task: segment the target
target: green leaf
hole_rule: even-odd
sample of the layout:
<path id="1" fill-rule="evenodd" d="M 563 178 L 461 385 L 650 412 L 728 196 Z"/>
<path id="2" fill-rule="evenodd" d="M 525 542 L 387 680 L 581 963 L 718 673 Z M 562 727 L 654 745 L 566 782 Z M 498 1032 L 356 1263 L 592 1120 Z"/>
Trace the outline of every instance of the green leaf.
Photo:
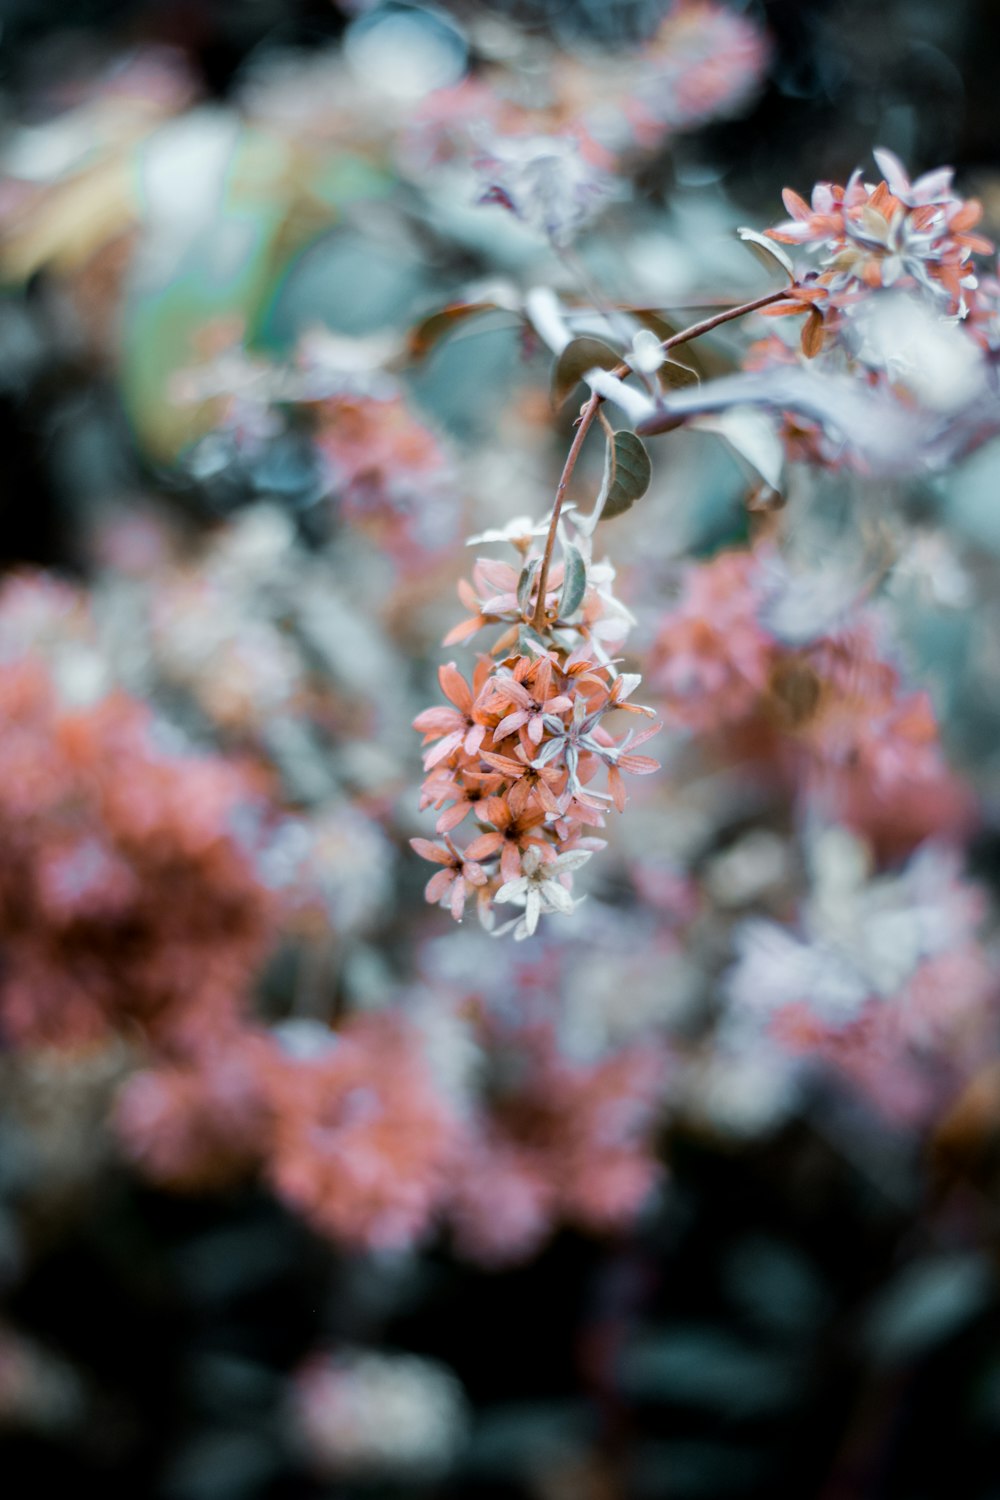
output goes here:
<path id="1" fill-rule="evenodd" d="M 559 603 L 559 617 L 564 619 L 572 615 L 582 602 L 586 591 L 587 581 L 586 565 L 579 549 L 568 543 L 563 547 L 564 567 L 564 581 Z"/>
<path id="2" fill-rule="evenodd" d="M 693 369 L 675 360 L 668 358 L 657 372 L 661 385 L 666 389 L 681 389 L 701 383 L 699 374 Z"/>
<path id="3" fill-rule="evenodd" d="M 561 352 L 554 367 L 550 391 L 550 397 L 554 409 L 559 410 L 589 370 L 596 368 L 612 370 L 622 363 L 621 355 L 602 340 L 587 336 L 581 336 L 570 341 Z"/>
<path id="4" fill-rule="evenodd" d="M 536 558 L 529 561 L 523 569 L 520 575 L 517 587 L 517 600 L 522 613 L 526 615 L 530 606 L 532 590 L 541 559 Z"/>
<path id="5" fill-rule="evenodd" d="M 648 489 L 652 473 L 650 460 L 644 445 L 634 432 L 626 429 L 614 433 L 606 448 L 604 476 L 601 489 L 589 525 L 591 531 L 601 518 L 610 519 L 626 512 Z"/>

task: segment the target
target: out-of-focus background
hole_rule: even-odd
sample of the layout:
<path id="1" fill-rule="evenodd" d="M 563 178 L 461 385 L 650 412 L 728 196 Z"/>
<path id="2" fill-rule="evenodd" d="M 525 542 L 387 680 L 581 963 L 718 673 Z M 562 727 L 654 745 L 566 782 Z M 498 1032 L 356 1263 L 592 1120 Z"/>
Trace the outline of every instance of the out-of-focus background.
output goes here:
<path id="1" fill-rule="evenodd" d="M 661 717 L 661 774 L 642 779 L 577 888 L 587 901 L 520 944 L 428 905 L 411 836 L 434 837 L 412 717 L 439 698 L 436 667 L 473 651 L 439 642 L 462 615 L 455 588 L 474 560 L 464 537 L 547 512 L 572 428 L 549 401 L 551 355 L 522 315 L 533 295 L 648 309 L 660 333 L 775 285 L 733 231 L 782 219 L 781 188 L 846 178 L 887 146 L 916 174 L 946 162 L 1000 231 L 999 12 L 988 0 L 487 0 L 438 4 L 317 0 L 1 0 L 0 47 L 0 1489 L 12 1498 L 90 1485 L 106 1500 L 445 1500 L 1000 1499 L 1000 1059 L 993 908 L 1000 871 L 1000 451 L 995 443 L 929 478 L 857 482 L 786 433 L 796 470 L 783 511 L 747 513 L 745 467 L 707 430 L 657 438 L 651 492 L 601 538 L 636 621 L 628 650 Z M 932 760 L 887 801 L 873 787 L 863 744 L 834 789 L 815 780 L 809 734 L 841 603 L 861 595 L 866 659 L 902 716 L 933 700 Z M 672 702 L 682 655 L 709 697 L 755 630 L 740 559 L 769 530 L 813 582 L 798 591 L 778 579 L 767 694 L 710 717 Z M 545 139 L 555 165 L 534 217 L 492 201 Z M 759 322 L 698 345 L 703 378 L 731 368 L 774 329 Z M 783 1000 L 816 1002 L 822 1026 L 790 1006 L 783 1031 L 760 1019 Z M 573 495 L 585 508 L 600 479 L 588 452 Z M 866 714 L 848 642 L 845 694 Z"/>

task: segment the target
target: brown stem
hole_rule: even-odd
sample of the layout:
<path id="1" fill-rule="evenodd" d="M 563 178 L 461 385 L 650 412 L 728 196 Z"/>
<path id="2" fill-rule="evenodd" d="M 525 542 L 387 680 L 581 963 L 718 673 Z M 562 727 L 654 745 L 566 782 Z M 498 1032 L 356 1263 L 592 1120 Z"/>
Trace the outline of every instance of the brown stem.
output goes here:
<path id="1" fill-rule="evenodd" d="M 538 594 L 532 624 L 539 633 L 544 630 L 546 623 L 546 587 L 558 523 L 563 501 L 584 441 L 601 403 L 601 397 L 594 391 L 581 412 L 576 430 L 557 488 L 550 523 L 538 576 Z"/>
<path id="2" fill-rule="evenodd" d="M 665 351 L 699 337 L 726 322 L 742 316 L 785 298 L 788 294 L 788 287 L 781 289 L 740 305 L 722 311 L 697 323 L 661 342 L 661 348 Z"/>
<path id="3" fill-rule="evenodd" d="M 585 438 L 604 399 L 595 391 L 581 411 L 576 430 L 557 488 L 537 582 L 537 599 L 531 622 L 534 629 L 541 634 L 546 624 L 545 598 L 548 576 L 562 504 Z M 726 309 L 687 328 L 662 341 L 660 347 L 666 351 L 695 339 L 723 324 L 783 299 L 787 294 L 787 287 L 748 302 Z M 628 363 L 622 362 L 610 372 L 621 380 L 633 372 Z"/>

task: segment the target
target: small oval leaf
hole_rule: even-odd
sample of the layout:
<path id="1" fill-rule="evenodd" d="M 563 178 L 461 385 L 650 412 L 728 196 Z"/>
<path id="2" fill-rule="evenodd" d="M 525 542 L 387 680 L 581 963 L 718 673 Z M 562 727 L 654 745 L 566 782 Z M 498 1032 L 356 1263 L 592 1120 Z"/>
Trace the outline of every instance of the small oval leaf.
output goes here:
<path id="1" fill-rule="evenodd" d="M 553 409 L 559 410 L 588 372 L 594 368 L 612 370 L 622 363 L 621 355 L 603 341 L 589 336 L 581 336 L 570 341 L 558 357 L 553 372 L 550 393 Z"/>
<path id="2" fill-rule="evenodd" d="M 541 558 L 530 559 L 523 569 L 520 575 L 517 587 L 517 600 L 522 614 L 526 616 L 530 606 L 532 593 L 536 575 L 540 565 Z"/>
<path id="3" fill-rule="evenodd" d="M 812 307 L 805 319 L 801 335 L 801 347 L 805 356 L 811 359 L 821 352 L 824 344 L 826 329 L 822 315 L 816 307 Z"/>
<path id="4" fill-rule="evenodd" d="M 586 565 L 579 549 L 568 543 L 563 547 L 564 569 L 564 581 L 559 603 L 559 617 L 565 619 L 572 615 L 582 602 L 586 591 L 587 583 Z"/>
<path id="5" fill-rule="evenodd" d="M 615 431 L 607 449 L 604 481 L 595 511 L 596 518 L 610 519 L 627 511 L 648 489 L 652 472 L 649 456 L 641 440 L 630 430 Z"/>

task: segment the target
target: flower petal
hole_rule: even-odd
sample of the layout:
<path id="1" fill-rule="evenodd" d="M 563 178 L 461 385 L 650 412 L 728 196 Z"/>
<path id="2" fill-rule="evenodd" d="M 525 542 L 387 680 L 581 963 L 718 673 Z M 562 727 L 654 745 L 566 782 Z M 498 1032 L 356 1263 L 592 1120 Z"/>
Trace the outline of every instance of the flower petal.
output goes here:
<path id="1" fill-rule="evenodd" d="M 453 857 L 448 850 L 424 838 L 416 837 L 409 840 L 410 845 L 421 858 L 445 865 L 452 865 Z"/>

